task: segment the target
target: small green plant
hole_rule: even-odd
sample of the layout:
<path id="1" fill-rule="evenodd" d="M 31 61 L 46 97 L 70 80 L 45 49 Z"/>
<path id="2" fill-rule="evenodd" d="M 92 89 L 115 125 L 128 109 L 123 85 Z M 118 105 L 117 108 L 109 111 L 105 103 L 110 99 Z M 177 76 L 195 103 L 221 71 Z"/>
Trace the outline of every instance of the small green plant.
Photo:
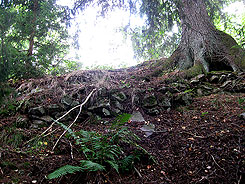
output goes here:
<path id="1" fill-rule="evenodd" d="M 200 115 L 203 117 L 209 113 L 210 112 L 204 112 Z"/>
<path id="2" fill-rule="evenodd" d="M 15 148 L 19 147 L 23 142 L 26 138 L 24 134 L 21 130 L 19 130 L 14 127 L 7 127 L 3 130 L 2 131 L 0 137 L 0 146 L 4 145 L 8 145 Z"/>
<path id="3" fill-rule="evenodd" d="M 188 93 L 193 94 L 191 93 L 195 90 L 193 89 L 187 89 L 189 90 L 185 90 L 184 93 Z"/>
<path id="4" fill-rule="evenodd" d="M 124 115 L 119 116 L 106 134 L 102 134 L 97 132 L 81 130 L 78 132 L 74 132 L 65 125 L 61 123 L 57 123 L 68 131 L 70 137 L 76 140 L 76 144 L 80 146 L 80 150 L 83 154 L 86 160 L 81 160 L 79 166 L 66 165 L 58 169 L 52 173 L 48 175 L 48 179 L 56 178 L 64 175 L 70 173 L 89 171 L 102 171 L 112 168 L 119 172 L 119 170 L 125 170 L 131 166 L 134 162 L 134 160 L 138 158 L 138 154 L 133 154 L 127 155 L 129 156 L 124 155 L 124 151 L 120 144 L 125 143 L 132 147 L 136 150 L 140 150 L 147 154 L 147 152 L 135 142 L 140 138 L 127 129 L 127 128 L 122 125 L 130 119 L 131 115 L 127 114 L 122 114 Z"/>
<path id="5" fill-rule="evenodd" d="M 122 85 L 123 84 L 121 88 L 130 88 L 131 87 L 131 83 L 129 82 L 127 83 L 126 81 L 122 80 L 121 81 Z"/>
<path id="6" fill-rule="evenodd" d="M 239 106 L 243 109 L 245 109 L 245 98 L 238 98 L 238 102 Z"/>
<path id="7" fill-rule="evenodd" d="M 154 90 L 153 88 L 149 87 L 147 90 L 150 92 Z"/>

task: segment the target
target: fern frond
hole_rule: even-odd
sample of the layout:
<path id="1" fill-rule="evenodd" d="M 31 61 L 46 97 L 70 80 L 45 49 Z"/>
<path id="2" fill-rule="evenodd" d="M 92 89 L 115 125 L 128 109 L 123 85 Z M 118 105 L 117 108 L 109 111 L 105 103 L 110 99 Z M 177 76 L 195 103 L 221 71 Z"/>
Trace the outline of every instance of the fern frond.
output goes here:
<path id="1" fill-rule="evenodd" d="M 97 163 L 91 161 L 85 160 L 81 160 L 80 163 L 81 161 L 81 165 L 84 170 L 87 169 L 85 170 L 92 171 L 100 171 L 105 170 L 105 167 Z"/>
<path id="2" fill-rule="evenodd" d="M 47 179 L 52 179 L 57 178 L 61 176 L 65 175 L 69 173 L 72 174 L 79 171 L 83 171 L 84 169 L 83 167 L 68 165 L 66 165 L 56 170 L 52 173 L 47 176 L 49 178 Z"/>
<path id="3" fill-rule="evenodd" d="M 106 162 L 109 163 L 112 168 L 114 168 L 119 174 L 119 168 L 118 164 L 114 161 L 107 160 Z"/>
<path id="4" fill-rule="evenodd" d="M 132 167 L 135 157 L 134 155 L 130 155 L 126 157 L 119 162 L 120 164 L 120 168 L 125 171 L 126 170 L 132 169 L 130 168 Z"/>

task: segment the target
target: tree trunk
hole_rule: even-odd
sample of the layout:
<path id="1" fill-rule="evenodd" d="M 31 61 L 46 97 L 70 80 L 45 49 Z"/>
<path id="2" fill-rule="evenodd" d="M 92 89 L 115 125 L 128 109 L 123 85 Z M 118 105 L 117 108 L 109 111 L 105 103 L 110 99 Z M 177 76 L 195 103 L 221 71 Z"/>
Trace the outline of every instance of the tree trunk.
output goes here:
<path id="1" fill-rule="evenodd" d="M 32 31 L 30 35 L 29 42 L 28 56 L 32 56 L 33 55 L 34 41 L 35 34 L 36 28 L 36 23 L 37 13 L 38 1 L 36 0 L 34 0 L 33 9 L 32 8 L 33 16 L 32 25 L 33 25 L 32 27 Z"/>
<path id="2" fill-rule="evenodd" d="M 240 48 L 232 37 L 216 29 L 213 24 L 207 12 L 204 0 L 182 0 L 178 7 L 182 28 L 182 37 L 180 43 L 178 47 L 171 57 L 172 63 L 180 70 L 184 70 L 189 69 L 195 67 L 195 69 L 198 73 L 203 72 L 208 72 L 212 70 L 228 70 L 239 71 L 245 69 L 244 63 L 245 59 L 243 50 Z"/>

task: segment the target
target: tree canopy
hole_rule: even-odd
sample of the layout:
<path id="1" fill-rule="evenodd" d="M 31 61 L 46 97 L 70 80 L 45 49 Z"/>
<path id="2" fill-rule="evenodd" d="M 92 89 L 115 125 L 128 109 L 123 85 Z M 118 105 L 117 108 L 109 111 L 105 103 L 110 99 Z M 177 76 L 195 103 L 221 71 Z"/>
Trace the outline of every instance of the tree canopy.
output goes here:
<path id="1" fill-rule="evenodd" d="M 0 51 L 1 49 L 0 58 L 0 80 L 5 80 L 11 78 L 23 78 L 40 75 L 40 74 L 49 72 L 54 69 L 54 65 L 60 62 L 67 52 L 69 45 L 67 44 L 68 34 L 64 21 L 65 13 L 65 8 L 56 5 L 55 0 L 13 1 L 4 1 L 1 1 L 0 10 Z"/>
<path id="2" fill-rule="evenodd" d="M 68 63 L 68 67 L 72 69 L 76 68 L 76 63 L 63 59 L 69 48 L 67 27 L 74 16 L 91 5 L 99 7 L 98 15 L 105 16 L 111 11 L 117 8 L 122 8 L 129 11 L 133 14 L 139 14 L 143 17 L 147 18 L 144 26 L 133 29 L 130 28 L 130 24 L 124 28 L 127 34 L 131 36 L 136 57 L 147 59 L 157 58 L 168 55 L 174 51 L 180 42 L 182 26 L 180 16 L 183 5 L 183 1 L 177 0 L 87 0 L 75 0 L 72 8 L 61 6 L 56 4 L 56 0 L 1 0 L 0 7 L 0 79 L 2 81 L 12 78 L 22 78 L 39 75 L 45 73 L 52 73 L 52 71 L 61 72 L 65 71 L 63 63 Z M 231 18 L 222 12 L 223 7 L 235 1 L 236 0 L 206 0 L 205 3 L 206 9 L 212 21 L 218 29 L 229 30 L 228 33 L 235 37 L 240 46 L 244 47 L 245 15 L 242 24 L 232 23 Z M 174 26 L 178 28 L 179 32 L 170 33 Z"/>

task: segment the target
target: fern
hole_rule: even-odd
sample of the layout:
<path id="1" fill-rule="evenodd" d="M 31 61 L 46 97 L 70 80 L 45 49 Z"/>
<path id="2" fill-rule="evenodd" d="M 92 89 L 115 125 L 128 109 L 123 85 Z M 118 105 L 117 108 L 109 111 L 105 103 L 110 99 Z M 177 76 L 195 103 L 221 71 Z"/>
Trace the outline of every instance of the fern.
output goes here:
<path id="1" fill-rule="evenodd" d="M 117 118 L 115 123 L 110 127 L 111 131 L 106 134 L 101 134 L 91 131 L 80 130 L 79 132 L 74 132 L 64 124 L 57 122 L 59 125 L 68 131 L 69 135 L 75 139 L 77 145 L 81 146 L 81 150 L 87 160 L 81 160 L 81 166 L 75 166 L 67 165 L 58 169 L 49 175 L 48 176 L 49 180 L 50 179 L 56 178 L 69 173 L 73 173 L 79 171 L 101 171 L 105 170 L 108 165 L 119 173 L 119 169 L 123 170 L 127 170 L 132 167 L 135 159 L 138 158 L 137 155 L 130 155 L 125 157 L 124 153 L 120 145 L 121 143 L 125 143 L 133 146 L 136 150 L 140 150 L 148 154 L 147 151 L 137 144 L 136 141 L 140 140 L 138 136 L 128 130 L 127 127 L 121 126 L 128 121 L 131 115 L 127 114 L 123 114 Z M 120 158 L 124 158 L 121 161 Z"/>
<path id="2" fill-rule="evenodd" d="M 120 167 L 122 170 L 123 171 L 127 171 L 131 169 L 135 159 L 135 156 L 134 155 L 131 155 L 127 156 L 119 162 L 120 166 Z"/>
<path id="3" fill-rule="evenodd" d="M 84 169 L 83 167 L 68 165 L 66 165 L 54 171 L 53 173 L 49 174 L 47 178 L 50 179 L 58 178 L 59 177 L 65 175 L 69 173 L 72 174 L 79 171 L 83 171 Z"/>
<path id="4" fill-rule="evenodd" d="M 85 160 L 81 160 L 80 163 L 81 161 L 81 165 L 84 170 L 93 171 L 100 171 L 105 170 L 105 167 L 97 163 L 91 161 Z"/>

